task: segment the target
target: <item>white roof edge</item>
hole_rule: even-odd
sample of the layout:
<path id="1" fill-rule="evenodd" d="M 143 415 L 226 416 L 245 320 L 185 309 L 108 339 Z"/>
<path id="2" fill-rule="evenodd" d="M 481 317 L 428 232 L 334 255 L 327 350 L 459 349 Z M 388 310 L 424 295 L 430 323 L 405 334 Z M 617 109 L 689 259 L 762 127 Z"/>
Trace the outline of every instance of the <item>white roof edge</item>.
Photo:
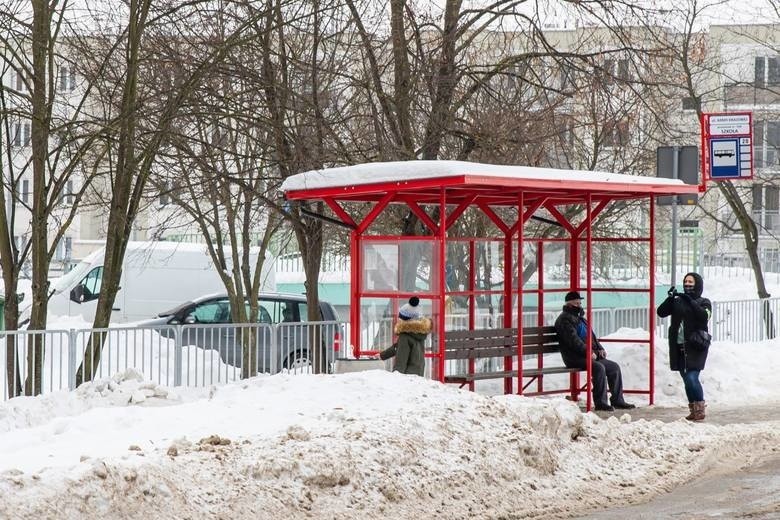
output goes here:
<path id="1" fill-rule="evenodd" d="M 531 180 L 554 180 L 585 183 L 594 182 L 603 183 L 648 184 L 667 186 L 686 186 L 681 180 L 644 176 L 620 174 L 586 170 L 569 170 L 523 166 L 510 166 L 461 161 L 435 160 L 420 160 L 418 161 L 405 161 L 366 163 L 350 166 L 313 170 L 291 176 L 284 180 L 280 190 L 284 192 L 298 190 L 340 187 L 388 182 L 395 182 L 439 178 L 461 175 L 475 175 L 500 178 L 509 178 Z"/>

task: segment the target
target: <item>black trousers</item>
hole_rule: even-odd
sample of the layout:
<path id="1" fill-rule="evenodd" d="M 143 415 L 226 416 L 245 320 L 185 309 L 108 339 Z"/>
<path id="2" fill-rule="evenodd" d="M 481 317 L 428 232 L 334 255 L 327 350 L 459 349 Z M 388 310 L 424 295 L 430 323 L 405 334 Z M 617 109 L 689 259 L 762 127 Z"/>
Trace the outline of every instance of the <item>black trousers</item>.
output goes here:
<path id="1" fill-rule="evenodd" d="M 622 375 L 620 367 L 617 363 L 608 359 L 598 359 L 592 363 L 592 385 L 594 404 L 607 406 L 610 402 L 608 399 L 607 389 L 611 393 L 611 403 L 623 403 L 623 395 Z M 586 367 L 583 361 L 572 368 L 579 368 L 585 370 Z"/>

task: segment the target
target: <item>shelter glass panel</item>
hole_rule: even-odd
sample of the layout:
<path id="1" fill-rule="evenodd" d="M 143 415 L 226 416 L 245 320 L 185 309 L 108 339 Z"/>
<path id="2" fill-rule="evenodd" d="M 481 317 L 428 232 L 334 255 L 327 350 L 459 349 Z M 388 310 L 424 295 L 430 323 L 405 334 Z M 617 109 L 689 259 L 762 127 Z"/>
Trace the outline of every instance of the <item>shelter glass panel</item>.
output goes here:
<path id="1" fill-rule="evenodd" d="M 362 351 L 369 350 L 382 350 L 391 346 L 395 340 L 394 327 L 398 320 L 398 313 L 401 307 L 408 302 L 408 298 L 360 298 L 360 347 Z M 418 307 L 421 317 L 431 318 L 434 330 L 426 341 L 426 350 L 431 350 L 431 341 L 435 340 L 435 336 L 438 312 L 436 312 L 432 299 L 421 299 Z"/>
<path id="2" fill-rule="evenodd" d="M 398 281 L 399 275 L 398 271 L 399 263 L 399 244 L 384 242 L 365 242 L 362 247 L 363 285 L 364 290 L 368 292 L 373 291 L 377 292 L 398 291 L 399 286 Z"/>
<path id="3" fill-rule="evenodd" d="M 476 274 L 475 287 L 479 290 L 503 290 L 504 278 L 504 246 L 503 241 L 480 241 L 475 243 L 475 262 Z"/>
<path id="4" fill-rule="evenodd" d="M 449 240 L 447 243 L 445 272 L 446 292 L 466 291 L 469 287 L 470 265 L 469 241 L 465 240 Z"/>
<path id="5" fill-rule="evenodd" d="M 400 290 L 404 292 L 423 293 L 430 293 L 439 291 L 439 283 L 441 264 L 437 241 L 428 240 L 405 240 L 400 242 L 398 264 L 400 268 Z"/>

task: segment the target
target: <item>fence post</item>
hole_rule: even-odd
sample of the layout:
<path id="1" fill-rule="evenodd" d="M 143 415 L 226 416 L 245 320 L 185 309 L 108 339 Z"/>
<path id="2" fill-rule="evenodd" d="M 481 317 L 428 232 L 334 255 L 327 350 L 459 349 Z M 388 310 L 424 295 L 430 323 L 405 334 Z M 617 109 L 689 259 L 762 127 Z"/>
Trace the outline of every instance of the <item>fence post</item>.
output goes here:
<path id="1" fill-rule="evenodd" d="M 719 330 L 717 318 L 718 314 L 718 303 L 714 301 L 710 303 L 712 303 L 712 311 L 710 319 L 710 322 L 712 325 L 710 333 L 711 333 L 712 341 L 718 341 L 719 339 L 718 328 Z"/>
<path id="2" fill-rule="evenodd" d="M 182 341 L 182 325 L 176 325 L 174 347 L 174 386 L 177 387 L 182 385 L 182 366 L 183 362 Z"/>
<path id="3" fill-rule="evenodd" d="M 263 325 L 263 327 L 268 327 L 269 331 L 269 337 L 270 359 L 269 374 L 273 375 L 279 372 L 278 367 L 279 367 L 278 352 L 278 324 L 273 324 L 269 325 Z"/>
<path id="4" fill-rule="evenodd" d="M 77 351 L 77 331 L 74 329 L 70 329 L 67 335 L 68 341 L 68 387 L 70 391 L 75 390 L 76 386 L 76 377 L 77 363 L 76 359 Z"/>

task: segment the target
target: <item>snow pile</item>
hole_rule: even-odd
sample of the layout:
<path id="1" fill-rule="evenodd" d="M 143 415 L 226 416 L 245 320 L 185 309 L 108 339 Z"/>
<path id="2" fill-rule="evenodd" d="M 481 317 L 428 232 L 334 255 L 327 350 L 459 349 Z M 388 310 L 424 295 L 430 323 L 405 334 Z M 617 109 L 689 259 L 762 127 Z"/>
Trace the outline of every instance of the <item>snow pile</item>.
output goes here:
<path id="1" fill-rule="evenodd" d="M 627 415 L 603 420 L 562 399 L 534 399 L 516 396 L 489 397 L 412 376 L 372 371 L 332 376 L 265 376 L 174 399 L 150 396 L 139 407 L 130 403 L 137 391 L 158 391 L 131 374 L 113 385 L 107 381 L 90 384 L 69 395 L 81 402 L 85 412 L 0 432 L 0 517 L 167 517 L 366 518 L 523 517 L 567 515 L 609 505 L 640 500 L 683 483 L 716 460 L 749 462 L 771 451 L 780 439 L 778 423 L 728 427 L 689 423 L 629 422 Z M 168 407 L 150 407 L 142 405 L 152 399 L 164 399 Z"/>
<path id="2" fill-rule="evenodd" d="M 35 397 L 19 397 L 6 402 L 0 408 L 0 432 L 7 432 L 22 428 L 34 427 L 60 417 L 76 416 L 94 408 L 138 405 L 155 406 L 175 403 L 179 401 L 177 394 L 169 389 L 144 379 L 143 375 L 134 369 L 128 369 L 109 377 L 82 384 L 75 392 L 56 392 Z"/>

